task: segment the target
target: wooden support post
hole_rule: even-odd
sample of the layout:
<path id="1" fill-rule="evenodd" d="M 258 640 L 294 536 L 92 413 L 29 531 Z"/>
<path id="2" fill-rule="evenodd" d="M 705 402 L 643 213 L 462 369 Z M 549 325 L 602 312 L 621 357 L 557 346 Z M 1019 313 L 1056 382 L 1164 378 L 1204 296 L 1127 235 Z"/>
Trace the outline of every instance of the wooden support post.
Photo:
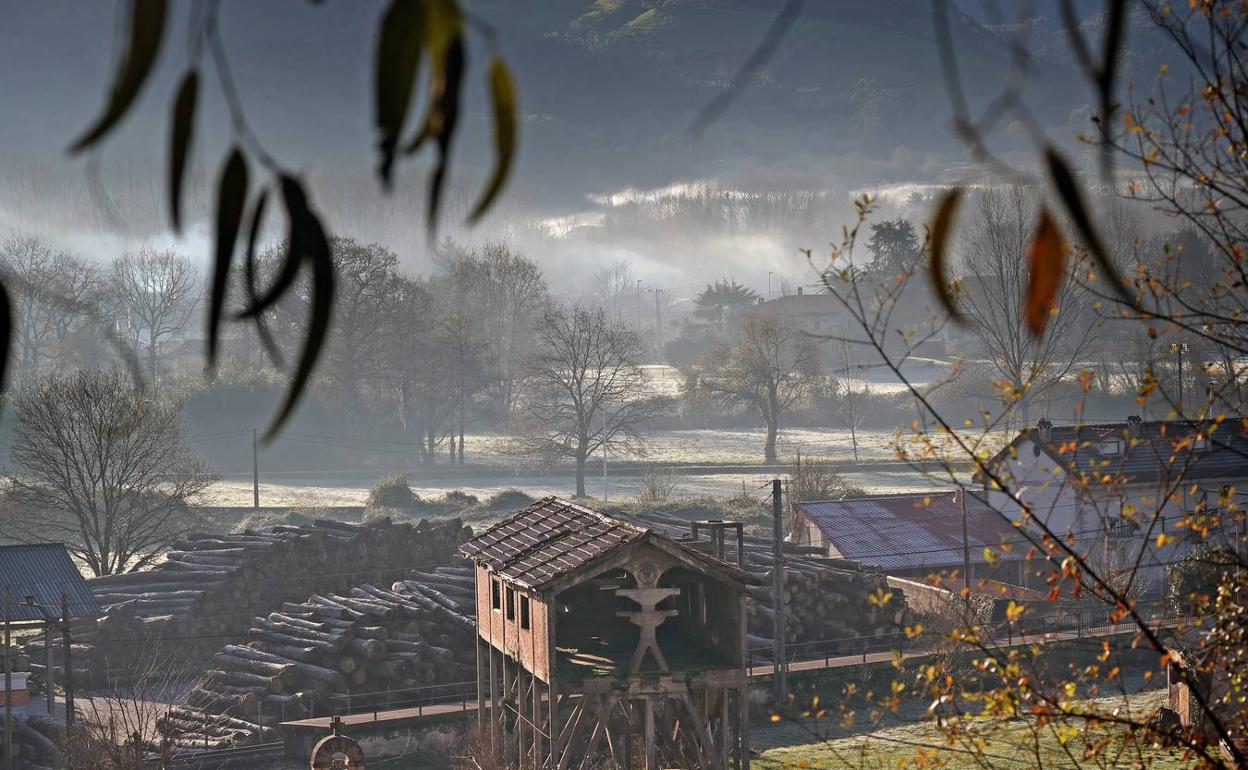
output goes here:
<path id="1" fill-rule="evenodd" d="M 541 680 L 535 676 L 531 676 L 532 701 L 531 716 L 533 724 L 533 756 L 532 767 L 536 770 L 542 766 L 543 754 L 542 750 L 543 742 L 542 734 L 544 723 L 541 694 L 542 686 Z"/>
<path id="2" fill-rule="evenodd" d="M 635 733 L 633 721 L 633 716 L 629 701 L 625 700 L 621 702 L 624 718 L 624 726 L 622 739 L 623 747 L 623 768 L 633 768 L 633 749 L 635 741 Z"/>
<path id="3" fill-rule="evenodd" d="M 501 689 L 499 717 L 500 741 L 502 748 L 502 759 L 506 765 L 510 766 L 513 744 L 511 740 L 511 731 L 506 729 L 511 720 L 511 715 L 508 710 L 512 689 L 512 685 L 509 676 L 509 668 L 506 654 L 500 650 L 499 659 L 501 678 Z"/>
<path id="4" fill-rule="evenodd" d="M 514 704 L 515 711 L 517 767 L 522 767 L 527 750 L 526 746 L 525 713 L 525 694 L 524 690 L 525 672 L 522 666 L 517 662 L 516 667 L 516 680 Z"/>
<path id="5" fill-rule="evenodd" d="M 495 664 L 497 652 L 490 643 L 487 648 L 488 660 L 489 692 L 489 736 L 492 755 L 496 758 L 499 754 L 499 721 L 500 717 L 499 708 L 499 699 L 498 676 Z"/>
<path id="6" fill-rule="evenodd" d="M 740 764 L 741 770 L 750 770 L 749 710 L 748 681 L 739 690 L 738 702 L 739 710 L 740 758 Z"/>
<path id="7" fill-rule="evenodd" d="M 63 643 L 63 656 L 66 722 L 67 728 L 72 728 L 75 720 L 74 688 L 73 679 L 72 646 L 68 606 L 68 596 L 66 592 L 62 592 L 61 598 L 62 610 L 61 628 Z"/>
<path id="8" fill-rule="evenodd" d="M 485 689 L 483 679 L 485 675 L 485 671 L 482 658 L 484 642 L 478 633 L 476 640 L 475 651 L 476 678 L 477 726 L 478 733 L 483 733 L 485 725 L 485 712 L 484 701 Z"/>
<path id="9" fill-rule="evenodd" d="M 644 732 L 645 770 L 658 770 L 655 739 L 654 706 L 652 697 L 646 696 L 644 704 L 644 719 L 643 726 Z"/>
<path id="10" fill-rule="evenodd" d="M 45 694 L 47 711 L 49 718 L 54 717 L 55 704 L 54 687 L 54 666 L 52 624 L 51 620 L 45 620 L 43 631 L 45 655 Z"/>
<path id="11" fill-rule="evenodd" d="M 3 590 L 3 639 L 4 647 L 3 656 L 4 678 L 4 750 L 5 770 L 14 770 L 15 754 L 13 742 L 12 684 L 11 675 L 12 663 L 10 650 L 11 646 L 11 588 L 6 585 Z"/>
<path id="12" fill-rule="evenodd" d="M 787 666 L 785 646 L 786 640 L 784 590 L 783 522 L 781 480 L 775 478 L 772 482 L 773 523 L 773 609 L 774 637 L 773 646 L 774 671 L 773 678 L 774 696 L 778 705 L 782 708 L 787 704 Z"/>

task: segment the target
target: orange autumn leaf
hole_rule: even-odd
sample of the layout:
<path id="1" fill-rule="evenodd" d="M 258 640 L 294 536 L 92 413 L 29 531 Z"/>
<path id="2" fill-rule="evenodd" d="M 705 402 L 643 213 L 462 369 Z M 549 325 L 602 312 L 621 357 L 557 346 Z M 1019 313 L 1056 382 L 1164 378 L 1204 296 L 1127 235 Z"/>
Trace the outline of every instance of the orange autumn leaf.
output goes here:
<path id="1" fill-rule="evenodd" d="M 1038 225 L 1029 248 L 1030 275 L 1024 311 L 1024 318 L 1029 331 L 1038 337 L 1045 329 L 1064 276 L 1064 248 L 1061 235 L 1056 223 L 1046 208 L 1042 208 Z"/>

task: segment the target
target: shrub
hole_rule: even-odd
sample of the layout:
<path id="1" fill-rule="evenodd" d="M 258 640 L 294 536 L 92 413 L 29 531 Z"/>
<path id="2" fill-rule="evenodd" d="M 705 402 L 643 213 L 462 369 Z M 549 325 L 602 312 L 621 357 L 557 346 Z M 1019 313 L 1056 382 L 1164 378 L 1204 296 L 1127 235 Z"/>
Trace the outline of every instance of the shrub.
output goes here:
<path id="1" fill-rule="evenodd" d="M 470 507 L 478 504 L 479 500 L 477 496 L 458 490 L 451 490 L 446 492 L 443 498 L 444 502 L 449 505 L 459 507 Z"/>
<path id="2" fill-rule="evenodd" d="M 1188 551 L 1169 571 L 1169 602 L 1176 612 L 1183 614 L 1198 610 L 1207 605 L 1210 597 L 1216 594 L 1226 572 L 1236 569 L 1238 561 L 1234 552 L 1221 545 L 1205 542 Z"/>
<path id="3" fill-rule="evenodd" d="M 508 489 L 498 492 L 487 499 L 486 505 L 489 510 L 517 510 L 527 507 L 535 501 L 533 497 L 518 489 Z"/>
<path id="4" fill-rule="evenodd" d="M 795 457 L 789 477 L 789 494 L 794 501 L 833 500 L 863 495 L 864 491 L 848 483 L 836 467 L 831 463 L 804 457 L 799 451 Z"/>
<path id="5" fill-rule="evenodd" d="M 674 495 L 679 477 L 670 470 L 663 469 L 647 468 L 641 476 L 641 489 L 638 496 L 638 502 L 645 504 L 660 504 L 668 502 Z"/>
<path id="6" fill-rule="evenodd" d="M 421 501 L 411 488 L 405 476 L 395 474 L 384 478 L 375 483 L 370 490 L 366 503 L 367 508 L 385 508 L 408 509 L 416 507 Z"/>

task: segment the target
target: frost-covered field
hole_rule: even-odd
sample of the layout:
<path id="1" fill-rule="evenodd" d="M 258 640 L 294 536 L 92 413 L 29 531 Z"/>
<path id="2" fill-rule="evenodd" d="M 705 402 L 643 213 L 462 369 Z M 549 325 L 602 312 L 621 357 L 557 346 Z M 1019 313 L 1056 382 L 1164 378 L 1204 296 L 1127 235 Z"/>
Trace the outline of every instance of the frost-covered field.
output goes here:
<path id="1" fill-rule="evenodd" d="M 707 429 L 655 431 L 646 434 L 649 441 L 648 453 L 612 455 L 609 460 L 643 460 L 656 463 L 714 464 L 719 463 L 748 464 L 762 463 L 765 432 L 762 428 L 739 430 Z M 797 429 L 782 432 L 778 442 L 778 450 L 781 461 L 787 461 L 800 452 L 805 456 L 836 461 L 853 462 L 852 442 L 849 430 Z M 526 460 L 508 454 L 508 437 L 493 434 L 467 436 L 466 448 L 472 462 L 505 466 L 522 465 Z M 859 458 L 863 461 L 883 461 L 896 459 L 893 451 L 894 431 L 858 431 Z"/>
<path id="2" fill-rule="evenodd" d="M 440 479 L 427 483 L 411 478 L 411 485 L 420 497 L 438 497 L 450 490 L 459 490 L 483 498 L 505 489 L 518 489 L 535 497 L 547 495 L 571 496 L 575 491 L 573 478 L 530 476 L 500 476 L 487 478 L 476 477 L 458 482 L 454 479 Z M 261 483 L 261 503 L 265 506 L 340 506 L 363 505 L 371 482 L 360 480 L 343 480 L 339 485 L 331 481 L 275 483 Z M 677 474 L 675 495 L 692 497 L 705 496 L 724 497 L 746 492 L 762 498 L 766 492 L 760 489 L 771 477 L 764 474 L 727 473 L 694 476 Z M 939 483 L 911 470 L 844 474 L 847 481 L 870 492 L 917 491 L 937 488 Z M 204 502 L 221 506 L 249 507 L 252 503 L 251 481 L 224 480 L 217 483 L 206 493 Z M 642 482 L 636 477 L 612 478 L 608 477 L 608 498 L 637 497 Z M 599 467 L 587 480 L 587 495 L 602 498 L 603 485 Z"/>
<path id="3" fill-rule="evenodd" d="M 687 430 L 650 433 L 650 452 L 643 456 L 611 457 L 608 463 L 608 495 L 632 497 L 639 493 L 642 483 L 635 470 L 630 477 L 612 471 L 612 462 L 642 460 L 655 465 L 750 465 L 762 463 L 763 430 Z M 484 497 L 504 489 L 519 489 L 535 496 L 551 494 L 568 495 L 574 492 L 573 479 L 566 475 L 548 476 L 527 466 L 526 461 L 507 454 L 505 436 L 481 435 L 469 437 L 466 454 L 473 464 L 497 466 L 498 474 L 467 473 L 461 478 L 445 477 L 423 480 L 415 465 L 408 480 L 421 497 L 437 497 L 452 489 Z M 279 474 L 261 481 L 261 502 L 265 505 L 361 505 L 374 478 L 356 474 Z M 853 464 L 852 447 L 848 431 L 793 430 L 783 433 L 779 445 L 780 460 L 788 462 L 799 450 L 804 457 Z M 757 472 L 683 473 L 677 467 L 677 494 L 691 496 L 725 496 L 755 489 L 772 477 L 760 468 Z M 849 467 L 843 469 L 846 481 L 872 492 L 923 490 L 933 488 L 935 482 L 909 469 L 855 472 Z M 215 484 L 205 496 L 205 503 L 229 506 L 249 506 L 252 500 L 250 479 L 228 479 Z M 864 463 L 894 460 L 893 432 L 867 431 L 859 433 L 860 458 Z M 596 459 L 590 465 L 587 493 L 600 498 L 603 490 L 600 460 Z"/>

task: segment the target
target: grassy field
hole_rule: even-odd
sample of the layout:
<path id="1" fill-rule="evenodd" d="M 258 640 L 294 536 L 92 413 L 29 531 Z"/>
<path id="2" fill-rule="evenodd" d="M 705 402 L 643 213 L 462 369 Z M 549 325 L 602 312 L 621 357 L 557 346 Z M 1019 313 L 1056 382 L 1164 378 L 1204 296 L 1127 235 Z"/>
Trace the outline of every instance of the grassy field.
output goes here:
<path id="1" fill-rule="evenodd" d="M 1067 734 L 1065 742 L 1059 740 L 1057 727 L 1036 728 L 1033 722 L 1021 719 L 997 721 L 982 720 L 973 727 L 982 742 L 982 754 L 973 753 L 963 742 L 950 747 L 942 733 L 928 722 L 886 728 L 866 734 L 819 741 L 820 730 L 814 722 L 776 725 L 791 742 L 806 739 L 804 743 L 765 751 L 753 766 L 771 770 L 782 768 L 834 769 L 859 767 L 863 770 L 911 768 L 940 768 L 944 770 L 1012 770 L 1026 768 L 1148 767 L 1157 770 L 1182 770 L 1194 764 L 1182 761 L 1181 752 L 1115 742 L 1100 756 L 1089 758 L 1082 756 L 1086 747 L 1107 733 L 1085 727 Z M 1114 700 L 1113 706 L 1120 706 L 1140 719 L 1165 703 L 1165 690 L 1157 690 Z"/>

